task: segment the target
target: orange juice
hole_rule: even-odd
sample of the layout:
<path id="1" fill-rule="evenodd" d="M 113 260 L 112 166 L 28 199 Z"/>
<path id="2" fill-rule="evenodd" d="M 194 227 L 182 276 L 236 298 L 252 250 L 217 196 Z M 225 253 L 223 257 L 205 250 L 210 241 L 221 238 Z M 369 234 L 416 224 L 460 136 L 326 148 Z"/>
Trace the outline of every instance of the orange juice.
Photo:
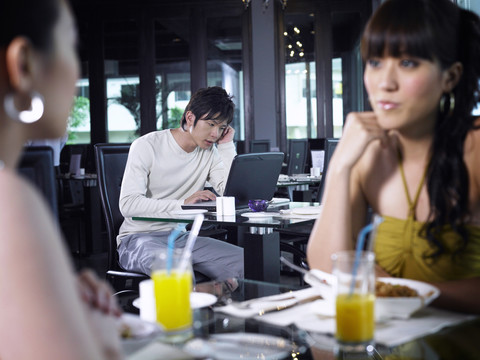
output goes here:
<path id="1" fill-rule="evenodd" d="M 367 342 L 373 339 L 374 335 L 374 308 L 375 296 L 372 294 L 339 294 L 336 299 L 336 322 L 337 326 L 336 337 L 340 342 L 349 343 L 360 343 Z"/>
<path id="2" fill-rule="evenodd" d="M 190 293 L 192 289 L 192 275 L 190 271 L 179 272 L 173 269 L 168 275 L 166 270 L 157 270 L 152 273 L 156 303 L 156 311 L 157 321 L 164 327 L 166 331 L 172 331 L 190 328 L 192 324 L 192 312 L 190 304 Z"/>

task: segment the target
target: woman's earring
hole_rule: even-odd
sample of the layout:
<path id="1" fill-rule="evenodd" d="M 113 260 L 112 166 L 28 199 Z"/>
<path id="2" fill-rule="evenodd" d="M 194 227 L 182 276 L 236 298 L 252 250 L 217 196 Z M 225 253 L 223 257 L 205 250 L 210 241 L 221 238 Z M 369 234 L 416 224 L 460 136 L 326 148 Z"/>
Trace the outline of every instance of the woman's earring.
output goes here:
<path id="1" fill-rule="evenodd" d="M 42 117 L 44 110 L 44 101 L 42 96 L 36 91 L 32 91 L 31 96 L 31 104 L 29 110 L 19 111 L 17 109 L 14 102 L 14 97 L 12 93 L 7 94 L 4 99 L 4 107 L 7 114 L 11 119 L 19 121 L 25 123 L 32 123 L 38 121 Z"/>
<path id="2" fill-rule="evenodd" d="M 445 109 L 446 96 L 448 96 L 446 94 L 442 95 L 439 106 L 440 106 L 440 111 L 443 115 L 444 114 L 446 113 L 446 117 L 450 117 L 453 113 L 455 108 L 455 97 L 453 91 L 448 94 L 449 99 L 448 100 L 448 107 L 449 108 Z"/>

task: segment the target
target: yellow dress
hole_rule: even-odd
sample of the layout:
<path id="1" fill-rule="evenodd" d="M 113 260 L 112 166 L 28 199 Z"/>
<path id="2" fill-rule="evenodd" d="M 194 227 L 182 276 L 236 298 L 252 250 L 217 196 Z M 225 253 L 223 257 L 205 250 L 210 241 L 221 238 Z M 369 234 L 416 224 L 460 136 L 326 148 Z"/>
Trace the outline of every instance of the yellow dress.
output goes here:
<path id="1" fill-rule="evenodd" d="M 418 235 L 424 223 L 415 220 L 415 210 L 421 188 L 425 178 L 425 173 L 413 201 L 411 200 L 407 187 L 403 167 L 400 161 L 400 169 L 409 206 L 409 212 L 406 220 L 385 216 L 383 221 L 378 227 L 374 246 L 377 263 L 392 276 L 431 282 L 435 282 L 476 277 L 480 277 L 480 228 L 475 226 L 466 226 L 469 236 L 468 244 L 465 251 L 452 259 L 452 255 L 461 240 L 459 236 L 453 232 L 449 226 L 444 227 L 442 240 L 446 250 L 434 260 L 424 256 L 431 254 L 434 250 L 426 239 Z"/>

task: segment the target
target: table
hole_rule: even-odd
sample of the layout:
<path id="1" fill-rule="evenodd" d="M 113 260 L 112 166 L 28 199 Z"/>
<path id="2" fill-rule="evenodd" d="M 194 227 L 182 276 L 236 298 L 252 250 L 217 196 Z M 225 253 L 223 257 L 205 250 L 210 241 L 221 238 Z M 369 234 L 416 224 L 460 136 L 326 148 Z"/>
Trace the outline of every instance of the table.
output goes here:
<path id="1" fill-rule="evenodd" d="M 75 175 L 65 174 L 60 174 L 57 178 L 61 185 L 59 190 L 62 191 L 61 199 L 71 198 L 69 202 L 61 201 L 60 211 L 60 222 L 71 217 L 70 213 L 75 212 L 79 214 L 85 223 L 83 227 L 85 232 L 83 237 L 78 234 L 72 234 L 71 224 L 67 221 L 64 231 L 71 237 L 75 236 L 79 237 L 77 246 L 72 244 L 74 252 L 80 255 L 86 255 L 99 254 L 106 251 L 105 242 L 102 238 L 102 225 L 103 218 L 101 210 L 101 205 L 99 191 L 96 174 Z M 70 196 L 65 196 L 67 191 Z"/>
<path id="2" fill-rule="evenodd" d="M 318 186 L 321 181 L 321 177 L 312 177 L 306 174 L 302 176 L 294 176 L 283 179 L 277 182 L 277 188 L 281 188 L 283 187 L 287 189 L 288 194 L 290 201 L 297 201 L 301 202 L 317 200 L 318 199 L 314 199 L 310 186 Z"/>
<path id="3" fill-rule="evenodd" d="M 246 209 L 243 210 L 238 210 L 234 216 L 218 216 L 213 212 L 206 213 L 204 223 L 221 225 L 234 230 L 229 232 L 229 241 L 244 248 L 244 260 L 245 278 L 256 280 L 260 280 L 278 283 L 280 279 L 280 238 L 279 233 L 274 231 L 274 229 L 283 229 L 302 224 L 313 224 L 316 218 L 285 218 L 281 217 L 265 218 L 247 218 L 240 215 L 250 210 Z M 144 221 L 178 222 L 183 223 L 193 223 L 194 216 L 181 216 L 170 213 L 166 213 L 161 217 L 133 217 L 133 220 Z M 314 206 L 318 206 L 318 203 L 297 202 L 291 202 L 284 204 L 270 205 L 268 211 L 278 211 L 281 209 L 291 209 L 297 207 Z"/>
<path id="4" fill-rule="evenodd" d="M 432 360 L 436 359 L 449 360 L 469 360 L 478 359 L 478 339 L 480 339 L 480 318 L 444 329 L 434 334 L 425 336 L 401 345 L 389 348 L 377 345 L 377 353 L 370 354 L 344 354 L 340 357 L 335 357 L 332 350 L 317 346 L 316 334 L 302 330 L 293 325 L 284 327 L 280 327 L 264 323 L 254 319 L 243 319 L 216 312 L 209 308 L 194 310 L 194 337 L 207 338 L 213 334 L 244 332 L 265 334 L 277 336 L 293 341 L 297 345 L 295 354 L 290 354 L 284 359 L 312 359 L 316 360 L 333 359 L 367 359 L 371 360 L 388 359 L 399 359 Z M 241 301 L 300 289 L 299 287 L 249 280 L 238 280 L 238 287 L 232 287 L 231 280 L 223 282 L 209 282 L 196 285 L 195 291 L 211 293 L 218 297 L 218 305 L 222 305 L 232 300 Z"/>

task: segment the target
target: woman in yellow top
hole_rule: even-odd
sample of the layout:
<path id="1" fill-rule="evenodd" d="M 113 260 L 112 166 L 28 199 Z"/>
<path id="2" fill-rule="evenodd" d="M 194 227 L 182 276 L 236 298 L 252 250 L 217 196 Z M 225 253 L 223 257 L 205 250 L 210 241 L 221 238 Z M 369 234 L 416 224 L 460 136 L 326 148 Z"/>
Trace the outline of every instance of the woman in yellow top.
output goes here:
<path id="1" fill-rule="evenodd" d="M 375 245 L 379 274 L 416 279 L 433 283 L 441 289 L 441 295 L 436 302 L 437 306 L 462 311 L 480 313 L 480 129 L 480 120 L 470 115 L 479 101 L 480 55 L 480 21 L 477 15 L 454 5 L 450 0 L 387 0 L 377 10 L 369 21 L 362 38 L 361 49 L 365 64 L 364 81 L 373 111 L 348 114 L 342 138 L 332 158 L 327 177 L 322 213 L 313 228 L 308 247 L 308 260 L 311 267 L 331 271 L 331 253 L 354 248 L 356 237 L 365 222 L 368 207 L 385 219 L 378 229 Z"/>

